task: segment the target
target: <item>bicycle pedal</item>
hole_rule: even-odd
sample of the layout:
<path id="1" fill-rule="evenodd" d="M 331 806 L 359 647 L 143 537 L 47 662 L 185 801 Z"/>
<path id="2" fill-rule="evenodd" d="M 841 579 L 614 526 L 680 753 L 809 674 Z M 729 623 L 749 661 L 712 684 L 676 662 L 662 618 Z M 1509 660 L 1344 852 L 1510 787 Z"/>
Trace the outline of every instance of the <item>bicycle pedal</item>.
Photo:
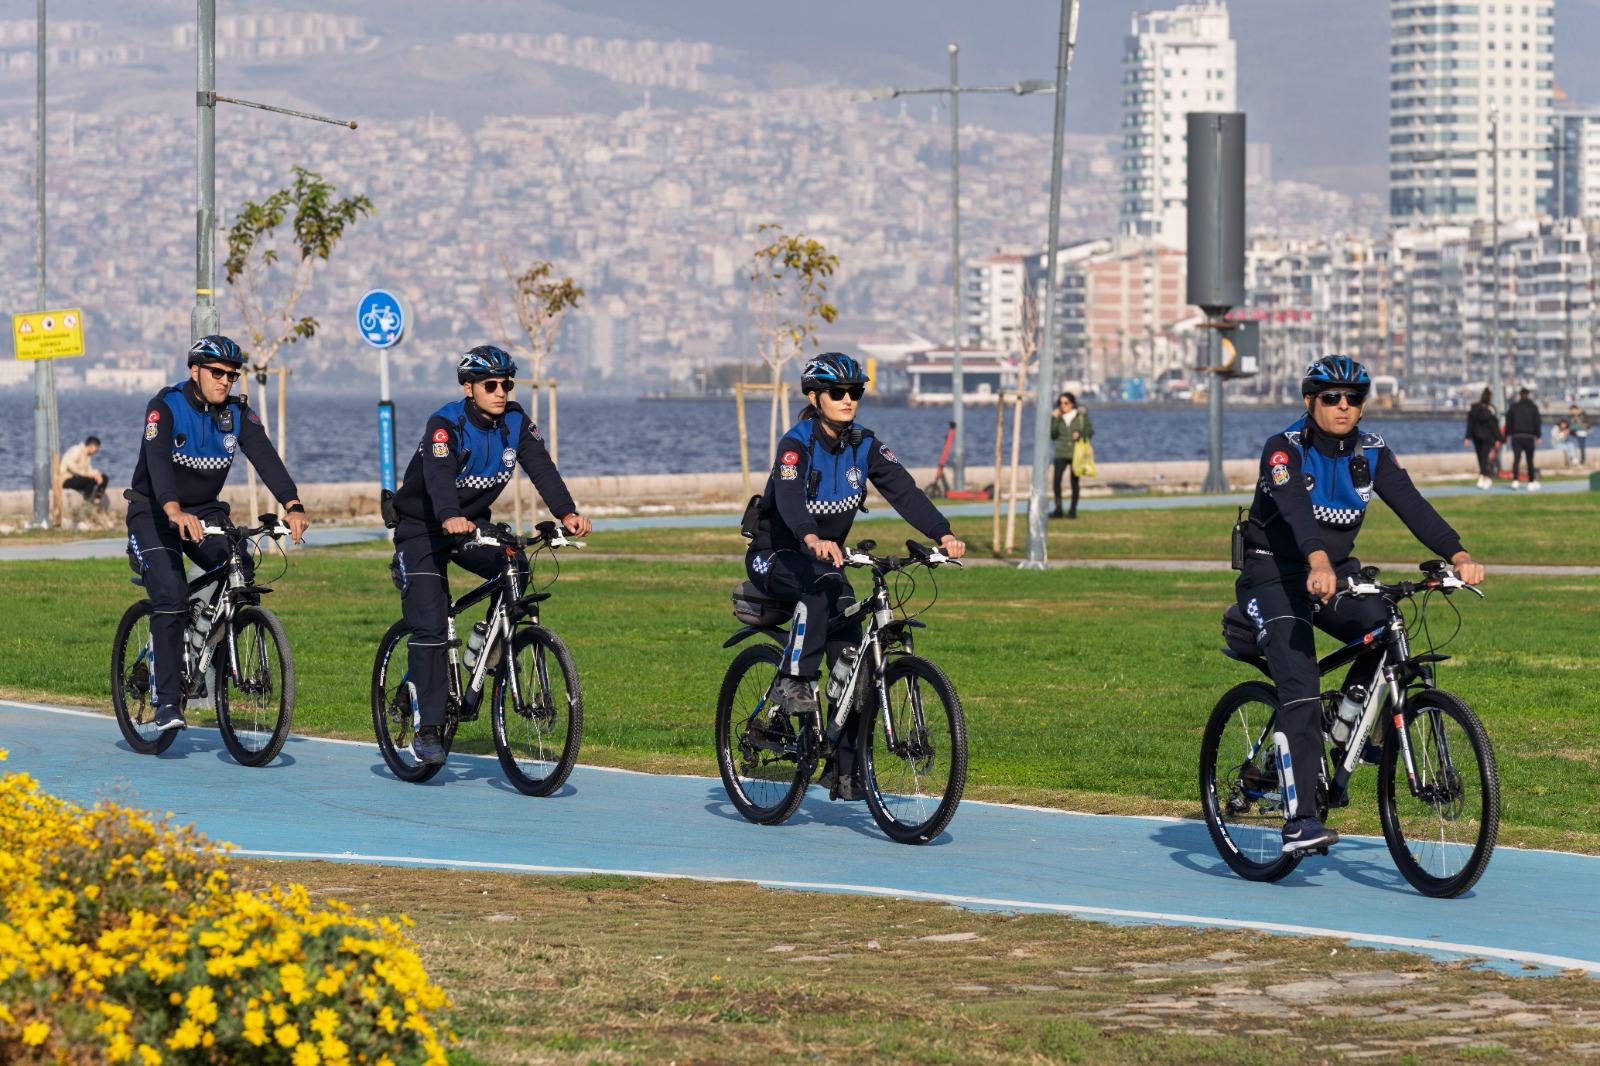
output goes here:
<path id="1" fill-rule="evenodd" d="M 1323 846 L 1313 849 L 1313 852 L 1318 855 L 1325 857 L 1329 855 L 1329 848 L 1326 846 Z"/>

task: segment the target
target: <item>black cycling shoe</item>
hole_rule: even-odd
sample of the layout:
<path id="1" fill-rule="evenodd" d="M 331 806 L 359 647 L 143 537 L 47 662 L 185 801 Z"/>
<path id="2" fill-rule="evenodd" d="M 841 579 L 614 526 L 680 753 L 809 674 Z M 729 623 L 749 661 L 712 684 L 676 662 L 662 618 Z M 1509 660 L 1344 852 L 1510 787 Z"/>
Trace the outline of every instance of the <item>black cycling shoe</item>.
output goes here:
<path id="1" fill-rule="evenodd" d="M 186 728 L 187 724 L 180 706 L 168 704 L 159 706 L 154 719 L 154 724 L 158 732 L 165 732 L 169 730 L 181 730 Z"/>
<path id="2" fill-rule="evenodd" d="M 1319 819 L 1312 815 L 1288 820 L 1284 825 L 1282 852 L 1286 854 L 1317 849 L 1324 849 L 1339 842 L 1340 838 L 1337 832 L 1323 825 Z"/>
<path id="3" fill-rule="evenodd" d="M 773 687 L 773 695 L 779 705 L 785 713 L 796 716 L 819 713 L 818 704 L 810 683 L 798 677 L 783 675 L 778 678 Z"/>
<path id="4" fill-rule="evenodd" d="M 422 726 L 414 733 L 410 747 L 411 754 L 423 765 L 437 766 L 446 763 L 447 754 L 442 744 L 437 726 Z"/>
<path id="5" fill-rule="evenodd" d="M 826 764 L 824 770 L 816 784 L 829 791 L 829 798 L 852 802 L 865 800 L 865 786 L 854 772 L 841 782 L 835 762 L 830 759 Z"/>

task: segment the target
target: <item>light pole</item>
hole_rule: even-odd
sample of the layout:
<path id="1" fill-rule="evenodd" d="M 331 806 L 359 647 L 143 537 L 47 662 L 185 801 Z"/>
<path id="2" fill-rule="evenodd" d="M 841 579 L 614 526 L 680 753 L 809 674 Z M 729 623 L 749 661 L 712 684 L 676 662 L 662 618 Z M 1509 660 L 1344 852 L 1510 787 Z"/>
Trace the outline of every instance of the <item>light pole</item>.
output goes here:
<path id="1" fill-rule="evenodd" d="M 216 223 L 215 204 L 215 104 L 223 102 L 356 129 L 356 121 L 338 119 L 219 95 L 215 86 L 215 54 L 216 0 L 197 0 L 197 151 L 196 270 L 195 303 L 191 313 L 191 340 L 220 331 L 215 299 L 215 275 L 214 244 Z"/>
<path id="2" fill-rule="evenodd" d="M 958 489 L 964 488 L 965 457 L 964 442 L 964 385 L 961 343 L 962 320 L 959 188 L 959 96 L 964 93 L 1009 93 L 1020 96 L 1056 92 L 1055 84 L 1045 80 L 1025 80 L 1006 86 L 984 87 L 959 86 L 957 66 L 958 46 L 952 43 L 948 47 L 950 66 L 950 80 L 948 86 L 907 89 L 890 86 L 872 86 L 851 97 L 858 103 L 911 95 L 948 94 L 951 125 L 952 281 L 951 289 L 952 347 L 951 379 L 952 383 L 952 420 L 955 427 L 951 465 L 953 486 Z"/>
<path id="3" fill-rule="evenodd" d="M 36 361 L 34 374 L 35 392 L 34 412 L 35 446 L 33 479 L 34 497 L 34 526 L 49 527 L 55 455 L 59 445 L 53 359 L 43 358 Z M 46 139 L 46 0 L 37 0 L 36 111 L 36 310 L 46 311 L 46 201 L 45 197 Z"/>
<path id="4" fill-rule="evenodd" d="M 1077 0 L 1062 0 L 1059 33 L 1055 90 L 1048 230 L 1045 279 L 1046 291 L 1040 347 L 1040 368 L 1037 377 L 1028 515 L 1028 547 L 1026 560 L 1020 565 L 1028 569 L 1044 569 L 1047 565 L 1047 516 L 1045 508 L 1047 468 L 1050 464 L 1049 414 L 1056 386 L 1055 369 L 1056 339 L 1055 335 L 1056 273 L 1059 237 L 1061 183 L 1068 76 L 1077 30 Z"/>

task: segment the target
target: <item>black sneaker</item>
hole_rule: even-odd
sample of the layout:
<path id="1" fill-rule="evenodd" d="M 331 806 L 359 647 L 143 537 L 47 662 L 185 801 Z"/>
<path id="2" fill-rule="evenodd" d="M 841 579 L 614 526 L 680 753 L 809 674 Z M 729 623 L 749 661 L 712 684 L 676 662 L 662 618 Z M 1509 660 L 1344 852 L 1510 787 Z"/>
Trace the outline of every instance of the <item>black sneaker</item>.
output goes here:
<path id="1" fill-rule="evenodd" d="M 796 716 L 819 713 L 818 704 L 809 682 L 797 677 L 783 675 L 778 678 L 773 687 L 773 695 L 784 712 Z"/>
<path id="2" fill-rule="evenodd" d="M 1288 820 L 1284 825 L 1282 852 L 1287 854 L 1328 847 L 1339 842 L 1339 836 L 1337 832 L 1323 825 L 1320 820 L 1312 815 Z"/>
<path id="3" fill-rule="evenodd" d="M 186 728 L 187 724 L 180 706 L 167 704 L 159 707 L 153 721 L 158 732 L 165 732 L 169 730 L 180 730 Z"/>
<path id="4" fill-rule="evenodd" d="M 442 744 L 437 726 L 421 726 L 414 735 L 410 747 L 411 754 L 423 765 L 435 766 L 444 764 L 447 758 L 447 754 Z"/>
<path id="5" fill-rule="evenodd" d="M 865 800 L 865 787 L 854 773 L 841 781 L 834 761 L 830 759 L 825 765 L 824 771 L 817 781 L 818 786 L 828 791 L 830 799 L 835 799 L 852 802 Z"/>

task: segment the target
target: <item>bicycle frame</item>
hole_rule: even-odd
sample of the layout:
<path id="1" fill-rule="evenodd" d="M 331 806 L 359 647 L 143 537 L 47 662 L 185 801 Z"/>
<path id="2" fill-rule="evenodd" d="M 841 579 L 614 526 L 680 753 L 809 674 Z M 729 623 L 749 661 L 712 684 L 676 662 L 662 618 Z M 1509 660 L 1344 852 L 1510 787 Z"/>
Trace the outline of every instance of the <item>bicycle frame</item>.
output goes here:
<path id="1" fill-rule="evenodd" d="M 226 667 L 235 685 L 243 687 L 246 683 L 240 667 L 234 619 L 239 603 L 256 600 L 272 591 L 270 587 L 258 585 L 245 577 L 240 551 L 250 538 L 236 529 L 205 525 L 202 532 L 209 536 L 227 536 L 230 540 L 230 550 L 226 562 L 188 581 L 187 587 L 190 599 L 209 586 L 214 586 L 203 614 L 210 623 L 197 661 L 191 663 L 187 637 L 190 631 L 190 623 L 185 622 L 183 650 L 184 668 L 193 668 L 186 678 L 186 697 L 198 693 L 198 682 L 211 668 L 219 653 L 219 647 L 226 636 Z M 154 663 L 153 637 L 143 653 Z"/>
<path id="2" fill-rule="evenodd" d="M 1348 783 L 1365 756 L 1367 745 L 1386 706 L 1392 709 L 1392 722 L 1406 770 L 1409 790 L 1415 798 L 1424 798 L 1424 792 L 1433 786 L 1420 780 L 1405 720 L 1407 693 L 1414 682 L 1424 689 L 1435 687 L 1431 665 L 1450 657 L 1434 654 L 1411 656 L 1409 636 L 1396 600 L 1388 595 L 1383 598 L 1389 615 L 1384 623 L 1319 660 L 1319 676 L 1326 676 L 1366 655 L 1377 653 L 1373 681 L 1368 690 L 1362 712 L 1339 757 L 1327 795 L 1328 807 L 1349 805 Z M 1248 758 L 1253 762 L 1273 734 L 1273 722 L 1270 718 L 1261 736 L 1254 743 Z M 1231 655 L 1256 667 L 1271 678 L 1264 658 Z M 1442 734 L 1435 737 L 1448 766 L 1449 755 L 1447 741 Z"/>

